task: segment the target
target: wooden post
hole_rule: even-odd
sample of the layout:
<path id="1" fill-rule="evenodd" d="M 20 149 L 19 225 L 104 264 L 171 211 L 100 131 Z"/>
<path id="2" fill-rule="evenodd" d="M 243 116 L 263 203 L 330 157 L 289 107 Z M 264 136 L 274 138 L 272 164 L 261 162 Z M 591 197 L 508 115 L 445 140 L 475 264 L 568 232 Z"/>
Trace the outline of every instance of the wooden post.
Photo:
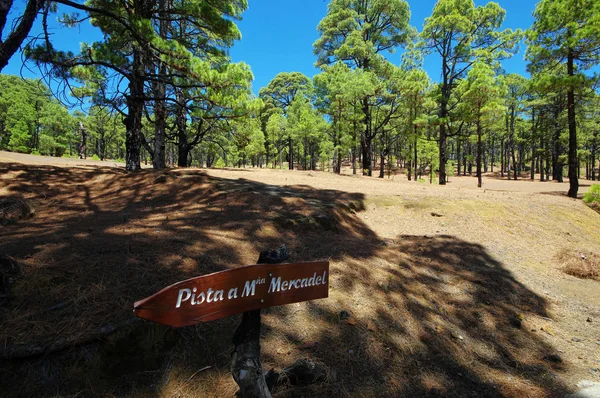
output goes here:
<path id="1" fill-rule="evenodd" d="M 229 269 L 180 281 L 163 289 L 151 296 L 134 303 L 134 314 L 138 317 L 173 327 L 182 327 L 218 319 L 243 312 L 242 320 L 233 337 L 234 349 L 232 355 L 231 372 L 240 389 L 238 396 L 246 398 L 267 398 L 271 397 L 260 359 L 260 332 L 261 326 L 260 309 L 268 307 L 326 298 L 329 290 L 329 261 L 280 264 L 290 257 L 286 248 L 284 244 L 277 250 L 261 252 L 257 265 Z M 301 361 L 295 366 L 283 370 L 290 381 L 294 379 L 312 382 L 323 377 L 323 369 L 310 361 Z"/>
<path id="2" fill-rule="evenodd" d="M 261 309 L 259 309 L 243 313 L 242 320 L 235 332 L 233 339 L 234 349 L 232 355 L 231 371 L 234 379 L 238 385 L 240 389 L 238 396 L 244 398 L 272 398 L 266 382 L 260 356 Z M 289 254 L 284 244 L 278 250 L 266 251 L 261 252 L 257 264 L 277 264 L 282 262 L 289 258 Z"/>

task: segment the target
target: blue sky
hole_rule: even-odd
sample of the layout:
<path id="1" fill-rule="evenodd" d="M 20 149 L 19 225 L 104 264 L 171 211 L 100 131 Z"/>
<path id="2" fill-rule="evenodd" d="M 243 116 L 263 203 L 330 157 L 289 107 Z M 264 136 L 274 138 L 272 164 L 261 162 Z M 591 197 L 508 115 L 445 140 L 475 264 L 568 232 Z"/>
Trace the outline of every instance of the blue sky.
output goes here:
<path id="1" fill-rule="evenodd" d="M 233 61 L 243 61 L 251 65 L 255 78 L 253 88 L 255 92 L 266 84 L 280 72 L 300 71 L 310 77 L 319 72 L 313 65 L 316 60 L 312 46 L 318 36 L 317 25 L 326 14 L 328 1 L 318 0 L 291 1 L 287 0 L 249 0 L 249 6 L 238 26 L 242 34 L 242 40 L 231 49 L 230 53 Z M 529 28 L 533 21 L 532 15 L 536 2 L 532 0 L 498 0 L 499 5 L 507 11 L 503 28 Z M 430 16 L 437 0 L 408 0 L 411 11 L 411 24 L 421 32 L 425 18 Z M 526 63 L 524 59 L 524 45 L 521 52 L 502 64 L 507 71 L 526 75 Z M 431 56 L 425 59 L 425 68 L 432 80 L 439 80 L 440 65 L 435 57 Z M 399 64 L 401 51 L 387 57 L 392 63 Z M 488 1 L 476 0 L 476 5 L 484 5 Z"/>
<path id="2" fill-rule="evenodd" d="M 326 14 L 328 1 L 318 0 L 293 1 L 289 0 L 249 0 L 249 6 L 238 25 L 242 35 L 242 40 L 237 42 L 229 52 L 234 62 L 243 61 L 250 65 L 255 77 L 252 90 L 256 93 L 280 72 L 300 71 L 310 77 L 319 72 L 313 65 L 316 59 L 313 53 L 312 45 L 318 37 L 317 25 Z M 507 12 L 503 28 L 528 28 L 533 23 L 532 15 L 536 2 L 532 0 L 501 0 L 497 1 Z M 101 38 L 100 32 L 86 22 L 76 29 L 54 29 L 53 41 L 58 48 L 77 51 L 80 42 L 97 40 Z M 411 24 L 420 31 L 423 27 L 424 19 L 430 15 L 436 0 L 409 0 L 411 11 Z M 526 75 L 523 45 L 521 52 L 502 64 L 506 71 Z M 439 80 L 440 66 L 435 57 L 431 56 L 425 59 L 425 67 L 432 80 Z M 18 74 L 21 69 L 21 54 L 16 54 L 2 73 Z M 388 57 L 394 64 L 399 64 L 401 51 Z M 36 69 L 32 71 L 24 70 L 22 74 L 26 77 L 37 77 Z M 475 0 L 476 5 L 484 5 L 487 1 Z"/>

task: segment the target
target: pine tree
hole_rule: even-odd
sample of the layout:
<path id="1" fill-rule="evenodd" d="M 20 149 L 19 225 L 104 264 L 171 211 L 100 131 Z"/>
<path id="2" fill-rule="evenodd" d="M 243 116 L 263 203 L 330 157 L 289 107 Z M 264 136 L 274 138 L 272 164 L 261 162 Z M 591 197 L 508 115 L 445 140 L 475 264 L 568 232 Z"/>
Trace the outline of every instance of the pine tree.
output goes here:
<path id="1" fill-rule="evenodd" d="M 499 30 L 505 16 L 505 11 L 496 2 L 491 2 L 484 6 L 475 6 L 473 0 L 438 0 L 430 17 L 426 19 L 424 29 L 421 35 L 427 51 L 437 53 L 441 61 L 441 77 L 438 114 L 439 122 L 439 134 L 438 139 L 440 160 L 439 185 L 446 184 L 447 138 L 461 133 L 459 128 L 464 125 L 453 120 L 452 110 L 456 108 L 457 104 L 452 102 L 453 92 L 458 82 L 465 77 L 477 58 L 482 57 L 489 60 L 500 60 L 512 56 L 517 50 L 517 44 L 521 39 L 522 35 L 520 30 L 512 31 L 511 29 Z"/>
<path id="2" fill-rule="evenodd" d="M 563 79 L 557 80 L 556 90 L 565 89 L 567 96 L 567 121 L 569 133 L 569 144 L 568 157 L 570 189 L 567 195 L 576 199 L 579 187 L 578 178 L 578 170 L 579 166 L 577 152 L 578 147 L 575 94 L 578 88 L 582 86 L 585 78 L 582 72 L 600 63 L 600 2 L 593 0 L 541 0 L 536 7 L 534 14 L 534 23 L 527 35 L 529 47 L 526 55 L 530 61 L 529 70 L 534 73 L 554 69 L 562 65 L 566 67 L 566 73 Z"/>

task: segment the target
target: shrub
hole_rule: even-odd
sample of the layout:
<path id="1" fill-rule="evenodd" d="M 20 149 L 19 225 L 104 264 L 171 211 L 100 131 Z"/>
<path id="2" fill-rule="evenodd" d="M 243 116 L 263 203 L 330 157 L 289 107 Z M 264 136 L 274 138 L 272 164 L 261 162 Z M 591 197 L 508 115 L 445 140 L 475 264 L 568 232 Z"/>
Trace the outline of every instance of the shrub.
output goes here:
<path id="1" fill-rule="evenodd" d="M 92 157 L 92 160 L 97 161 L 101 160 L 100 159 L 95 153 Z"/>
<path id="2" fill-rule="evenodd" d="M 222 158 L 220 158 L 214 163 L 213 168 L 222 168 L 226 167 L 226 165 Z"/>
<path id="3" fill-rule="evenodd" d="M 596 184 L 591 186 L 589 190 L 584 194 L 583 201 L 586 203 L 591 204 L 595 202 L 600 204 L 600 185 Z"/>
<path id="4" fill-rule="evenodd" d="M 562 262 L 562 270 L 567 274 L 583 279 L 591 279 L 600 280 L 600 254 L 583 250 L 579 251 L 573 250 L 564 250 L 558 254 L 558 259 L 561 264 Z"/>

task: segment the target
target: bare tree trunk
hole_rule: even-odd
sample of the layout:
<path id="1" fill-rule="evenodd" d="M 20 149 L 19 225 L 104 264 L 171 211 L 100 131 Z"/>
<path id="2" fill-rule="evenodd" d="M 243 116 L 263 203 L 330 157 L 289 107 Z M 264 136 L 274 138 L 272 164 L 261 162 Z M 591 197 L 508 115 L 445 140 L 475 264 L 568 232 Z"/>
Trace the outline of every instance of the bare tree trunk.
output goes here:
<path id="1" fill-rule="evenodd" d="M 598 137 L 598 133 L 596 130 L 593 135 L 593 139 L 591 151 L 591 177 L 592 181 L 595 181 L 596 177 L 596 156 Z"/>
<path id="2" fill-rule="evenodd" d="M 479 119 L 477 122 L 477 139 L 478 137 L 477 146 L 477 162 L 476 169 L 478 181 L 478 187 L 481 188 L 482 186 L 482 153 L 483 149 L 482 142 L 482 130 L 481 125 Z"/>
<path id="3" fill-rule="evenodd" d="M 573 85 L 569 85 L 567 96 L 568 119 L 569 137 L 569 145 L 568 158 L 569 168 L 568 172 L 569 178 L 569 186 L 568 196 L 572 198 L 577 198 L 578 190 L 579 186 L 578 177 L 579 164 L 577 154 L 577 138 L 576 125 L 575 104 L 574 89 Z M 569 76 L 574 76 L 574 55 L 572 49 L 569 48 L 567 62 L 567 72 Z"/>
<path id="4" fill-rule="evenodd" d="M 357 158 L 356 153 L 357 155 L 357 149 L 355 145 L 352 149 L 352 156 L 351 154 L 352 160 L 352 169 L 353 175 L 356 175 L 356 166 Z"/>
<path id="5" fill-rule="evenodd" d="M 142 56 L 142 50 L 136 45 L 134 45 L 133 52 L 133 68 L 132 75 L 129 82 L 129 92 L 126 97 L 126 101 L 128 110 L 128 114 L 124 121 L 126 128 L 126 170 L 131 171 L 136 171 L 141 169 L 140 160 L 141 136 L 142 122 L 144 102 L 144 66 Z"/>
<path id="6" fill-rule="evenodd" d="M 414 130 L 415 128 L 415 135 L 413 148 L 414 152 L 414 171 L 415 181 L 418 181 L 417 171 L 418 167 L 418 138 L 416 134 L 417 130 L 415 125 Z"/>
<path id="7" fill-rule="evenodd" d="M 495 153 L 495 142 L 494 136 L 492 136 L 491 141 L 491 148 L 490 152 L 491 152 L 491 173 L 495 172 L 494 171 Z"/>
<path id="8" fill-rule="evenodd" d="M 166 89 L 166 85 L 163 80 L 166 74 L 166 64 L 159 60 L 156 67 L 158 76 L 158 81 L 153 82 L 153 89 L 155 98 L 154 103 L 155 129 L 155 133 L 152 164 L 155 170 L 161 170 L 165 168 L 165 137 L 166 115 L 165 105 Z M 167 29 L 166 0 L 159 0 L 159 14 L 161 18 L 159 25 L 159 33 L 160 37 L 165 38 Z"/>
<path id="9" fill-rule="evenodd" d="M 7 65 L 11 57 L 18 51 L 22 44 L 29 34 L 32 27 L 39 12 L 46 6 L 48 2 L 43 0 L 28 0 L 22 15 L 12 15 L 11 9 L 13 1 L 0 1 L 0 20 L 2 23 L 0 26 L 0 72 Z M 6 22 L 14 17 L 14 29 L 10 32 L 3 32 Z M 21 5 L 19 5 L 18 9 L 21 9 Z"/>
<path id="10" fill-rule="evenodd" d="M 291 137 L 289 139 L 289 151 L 288 155 L 289 159 L 289 167 L 288 165 L 289 170 L 293 170 L 294 168 L 294 160 L 293 153 L 294 155 L 293 141 Z"/>
<path id="11" fill-rule="evenodd" d="M 504 178 L 505 164 L 504 159 L 505 161 L 504 153 L 505 147 L 504 142 L 504 138 L 502 138 L 501 141 L 501 150 L 500 154 L 501 160 L 501 178 Z"/>
<path id="12" fill-rule="evenodd" d="M 79 158 L 82 159 L 86 159 L 86 155 L 87 137 L 88 134 L 83 124 L 83 122 L 79 122 L 79 131 L 81 138 L 80 137 L 79 154 Z"/>
<path id="13" fill-rule="evenodd" d="M 410 155 L 412 151 L 412 147 L 413 146 L 409 145 L 408 152 L 409 153 L 408 160 L 408 181 L 411 181 L 412 179 L 412 164 L 413 166 L 411 155 Z"/>
<path id="14" fill-rule="evenodd" d="M 373 167 L 372 162 L 372 145 L 371 118 L 370 109 L 369 105 L 368 98 L 363 99 L 364 127 L 364 131 L 361 138 L 362 160 L 363 175 L 372 176 L 372 171 Z"/>
<path id="15" fill-rule="evenodd" d="M 459 139 L 457 139 L 457 153 L 456 157 L 457 161 L 457 176 L 459 176 L 460 178 L 461 172 L 461 155 L 460 157 L 461 151 L 461 144 Z"/>

